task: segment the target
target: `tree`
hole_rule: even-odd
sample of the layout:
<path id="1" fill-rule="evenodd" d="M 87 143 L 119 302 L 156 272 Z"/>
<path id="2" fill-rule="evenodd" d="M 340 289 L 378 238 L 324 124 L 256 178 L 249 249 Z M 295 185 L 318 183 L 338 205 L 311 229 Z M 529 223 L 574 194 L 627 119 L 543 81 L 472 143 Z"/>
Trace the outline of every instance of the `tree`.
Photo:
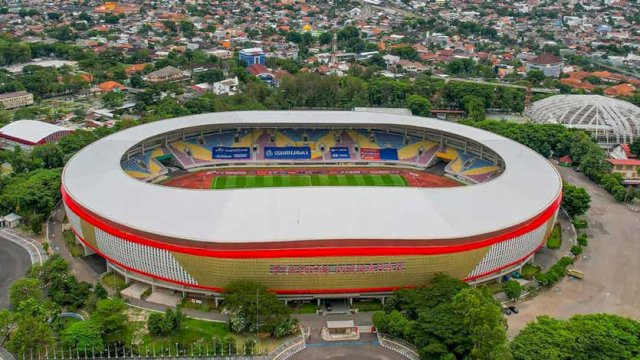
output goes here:
<path id="1" fill-rule="evenodd" d="M 582 215 L 588 210 L 590 206 L 591 198 L 585 189 L 577 186 L 574 186 L 565 182 L 563 185 L 563 189 L 562 206 L 567 212 L 571 217 L 574 217 Z"/>
<path id="2" fill-rule="evenodd" d="M 513 340 L 510 345 L 514 360 L 555 359 L 561 360 L 622 359 L 632 359 L 640 356 L 640 323 L 631 319 L 609 314 L 591 314 L 589 315 L 577 315 L 567 320 L 557 320 L 547 316 L 539 316 L 535 321 L 528 324 Z"/>
<path id="3" fill-rule="evenodd" d="M 85 350 L 99 352 L 103 349 L 104 345 L 102 337 L 102 331 L 98 323 L 92 320 L 84 321 L 72 323 L 69 327 L 62 332 L 62 340 L 67 347 L 81 351 Z"/>
<path id="4" fill-rule="evenodd" d="M 184 316 L 179 310 L 174 313 L 171 309 L 167 309 L 164 314 L 160 313 L 153 313 L 149 315 L 148 319 L 147 324 L 150 334 L 157 336 L 167 336 L 175 332 L 180 330 L 182 321 Z"/>
<path id="5" fill-rule="evenodd" d="M 411 95 L 407 100 L 407 106 L 411 111 L 413 115 L 419 116 L 423 116 L 425 117 L 430 116 L 431 112 L 431 104 L 429 100 L 419 95 Z"/>
<path id="6" fill-rule="evenodd" d="M 224 305 L 226 310 L 231 314 L 230 321 L 230 327 L 235 332 L 243 333 L 256 331 L 256 320 L 259 320 L 259 330 L 270 333 L 273 336 L 286 336 L 295 330 L 295 321 L 290 315 L 290 309 L 277 298 L 275 294 L 269 292 L 265 286 L 253 281 L 247 280 L 238 280 L 232 282 L 225 288 L 224 295 Z"/>
<path id="7" fill-rule="evenodd" d="M 630 145 L 631 152 L 635 155 L 639 157 L 640 157 L 640 137 L 637 137 Z M 636 95 L 639 97 L 640 99 L 640 95 Z"/>
<path id="8" fill-rule="evenodd" d="M 114 298 L 112 299 L 106 299 L 98 301 L 96 305 L 96 310 L 92 315 L 91 320 L 100 326 L 103 334 L 112 334 L 124 328 L 127 321 L 127 316 L 124 314 L 125 306 L 122 300 L 118 298 Z"/>
<path id="9" fill-rule="evenodd" d="M 320 34 L 318 39 L 321 46 L 322 45 L 327 45 L 332 43 L 333 38 L 333 34 L 329 32 L 325 32 Z"/>
<path id="10" fill-rule="evenodd" d="M 64 154 L 61 148 L 57 144 L 53 143 L 48 143 L 43 145 L 37 146 L 31 151 L 31 156 L 37 158 L 41 160 L 44 167 L 48 169 L 62 167 L 64 164 Z"/>
<path id="11" fill-rule="evenodd" d="M 507 297 L 512 300 L 518 299 L 521 295 L 523 289 L 519 282 L 516 281 L 512 279 L 503 284 L 503 289 Z"/>
<path id="12" fill-rule="evenodd" d="M 9 291 L 9 296 L 11 305 L 13 309 L 18 309 L 20 303 L 28 299 L 32 299 L 39 303 L 43 301 L 44 297 L 42 286 L 41 282 L 37 279 L 31 278 L 23 278 L 16 281 L 10 286 Z"/>
<path id="13" fill-rule="evenodd" d="M 194 74 L 194 78 L 197 83 L 212 83 L 220 81 L 224 79 L 224 75 L 221 69 L 210 69 L 205 71 Z"/>
<path id="14" fill-rule="evenodd" d="M 506 330 L 506 322 L 504 318 L 500 307 L 487 288 L 480 289 L 476 288 L 467 288 L 460 291 L 453 299 L 453 307 L 458 315 L 463 319 L 463 326 L 467 329 L 472 346 L 468 357 L 472 359 L 495 360 L 504 360 L 511 359 L 507 341 Z"/>
<path id="15" fill-rule="evenodd" d="M 527 73 L 527 78 L 531 83 L 536 84 L 540 83 L 545 80 L 545 76 L 543 71 L 533 69 L 535 70 L 529 70 Z"/>
<path id="16" fill-rule="evenodd" d="M 475 96 L 470 95 L 463 98 L 463 102 L 465 109 L 467 113 L 467 117 L 475 121 L 480 121 L 486 118 L 484 103 L 481 99 Z"/>
<path id="17" fill-rule="evenodd" d="M 102 101 L 104 106 L 111 109 L 116 108 L 122 106 L 125 98 L 125 94 L 120 92 L 109 92 L 102 95 Z"/>
<path id="18" fill-rule="evenodd" d="M 460 280 L 443 274 L 437 274 L 432 280 L 429 287 L 397 291 L 385 304 L 385 312 L 374 313 L 373 322 L 379 331 L 391 333 L 413 343 L 420 353 L 421 358 L 430 359 L 454 359 L 458 358 L 487 359 L 508 359 L 505 325 L 500 308 L 487 290 L 473 289 Z"/>

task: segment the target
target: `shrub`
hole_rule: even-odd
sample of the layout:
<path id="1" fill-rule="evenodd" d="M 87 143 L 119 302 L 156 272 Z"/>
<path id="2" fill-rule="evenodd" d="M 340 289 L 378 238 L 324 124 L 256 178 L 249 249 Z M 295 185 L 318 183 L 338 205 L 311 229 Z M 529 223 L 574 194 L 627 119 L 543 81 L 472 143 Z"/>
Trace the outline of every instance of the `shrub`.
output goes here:
<path id="1" fill-rule="evenodd" d="M 578 245 L 573 245 L 575 246 L 572 246 L 571 250 L 570 250 L 573 255 L 577 256 L 581 254 L 582 254 L 583 250 L 582 246 Z"/>
<path id="2" fill-rule="evenodd" d="M 512 300 L 518 299 L 521 296 L 523 288 L 522 287 L 517 281 L 513 280 L 509 280 L 503 284 L 503 289 L 508 298 Z"/>
<path id="3" fill-rule="evenodd" d="M 581 219 L 577 219 L 573 221 L 573 224 L 574 226 L 577 230 L 584 229 L 588 228 L 588 224 L 586 220 Z"/>
<path id="4" fill-rule="evenodd" d="M 577 238 L 577 242 L 580 246 L 585 247 L 588 245 L 587 235 L 585 234 L 580 234 Z"/>
<path id="5" fill-rule="evenodd" d="M 147 323 L 148 328 L 151 335 L 156 336 L 167 336 L 180 329 L 182 321 L 184 317 L 182 313 L 179 310 L 175 312 L 168 308 L 164 314 L 158 313 L 154 313 L 150 314 Z"/>
<path id="6" fill-rule="evenodd" d="M 555 264 L 545 273 L 537 273 L 534 277 L 542 286 L 549 287 L 553 285 L 563 277 L 564 277 L 566 273 L 566 269 L 569 265 L 573 264 L 573 259 L 569 257 L 563 257 Z"/>

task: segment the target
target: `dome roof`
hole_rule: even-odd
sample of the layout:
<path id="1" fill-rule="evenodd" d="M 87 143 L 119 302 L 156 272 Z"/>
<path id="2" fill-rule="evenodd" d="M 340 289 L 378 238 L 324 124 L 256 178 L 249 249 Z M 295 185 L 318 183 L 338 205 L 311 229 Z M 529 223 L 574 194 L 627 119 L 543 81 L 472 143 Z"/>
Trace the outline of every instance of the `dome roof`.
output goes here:
<path id="1" fill-rule="evenodd" d="M 640 108 L 628 102 L 599 95 L 556 95 L 535 102 L 524 112 L 534 123 L 542 123 L 561 124 L 571 128 L 582 129 L 591 133 L 596 138 L 600 145 L 607 147 L 622 143 L 628 143 L 640 135 Z"/>

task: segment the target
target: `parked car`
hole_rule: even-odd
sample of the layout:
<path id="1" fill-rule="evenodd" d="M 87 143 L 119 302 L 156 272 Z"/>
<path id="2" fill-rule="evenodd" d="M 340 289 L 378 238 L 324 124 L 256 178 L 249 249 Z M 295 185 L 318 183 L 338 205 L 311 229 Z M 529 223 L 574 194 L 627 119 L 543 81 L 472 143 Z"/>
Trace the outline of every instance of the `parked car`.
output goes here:
<path id="1" fill-rule="evenodd" d="M 502 310 L 505 315 L 511 315 L 512 312 L 509 307 L 504 306 L 503 305 Z"/>
<path id="2" fill-rule="evenodd" d="M 519 312 L 518 308 L 515 306 L 509 306 L 508 309 L 515 314 L 518 314 Z"/>

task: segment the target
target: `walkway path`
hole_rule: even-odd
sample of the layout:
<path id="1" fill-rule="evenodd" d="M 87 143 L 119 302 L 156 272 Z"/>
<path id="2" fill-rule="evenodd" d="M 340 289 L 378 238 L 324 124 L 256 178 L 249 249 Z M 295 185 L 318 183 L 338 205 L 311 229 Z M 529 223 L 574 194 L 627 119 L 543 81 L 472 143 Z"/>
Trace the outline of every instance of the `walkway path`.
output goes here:
<path id="1" fill-rule="evenodd" d="M 65 217 L 64 207 L 62 206 L 62 202 L 59 202 L 54 209 L 47 222 L 46 231 L 47 238 L 54 252 L 58 253 L 60 256 L 68 262 L 70 270 L 80 281 L 84 281 L 95 285 L 99 274 L 87 263 L 85 259 L 79 258 L 74 258 L 70 253 L 64 241 L 62 230 L 62 223 Z"/>
<path id="2" fill-rule="evenodd" d="M 540 294 L 534 299 L 520 305 L 520 313 L 508 316 L 509 334 L 512 337 L 538 315 L 546 314 L 563 319 L 582 313 L 596 313 L 605 312 L 640 319 L 640 262 L 638 258 L 640 253 L 640 214 L 634 212 L 622 204 L 618 203 L 605 191 L 586 178 L 583 174 L 575 172 L 571 169 L 558 167 L 563 179 L 571 183 L 585 188 L 592 197 L 591 209 L 587 213 L 589 244 L 582 257 L 574 267 L 585 272 L 585 280 L 576 280 L 567 276 L 553 289 Z"/>

